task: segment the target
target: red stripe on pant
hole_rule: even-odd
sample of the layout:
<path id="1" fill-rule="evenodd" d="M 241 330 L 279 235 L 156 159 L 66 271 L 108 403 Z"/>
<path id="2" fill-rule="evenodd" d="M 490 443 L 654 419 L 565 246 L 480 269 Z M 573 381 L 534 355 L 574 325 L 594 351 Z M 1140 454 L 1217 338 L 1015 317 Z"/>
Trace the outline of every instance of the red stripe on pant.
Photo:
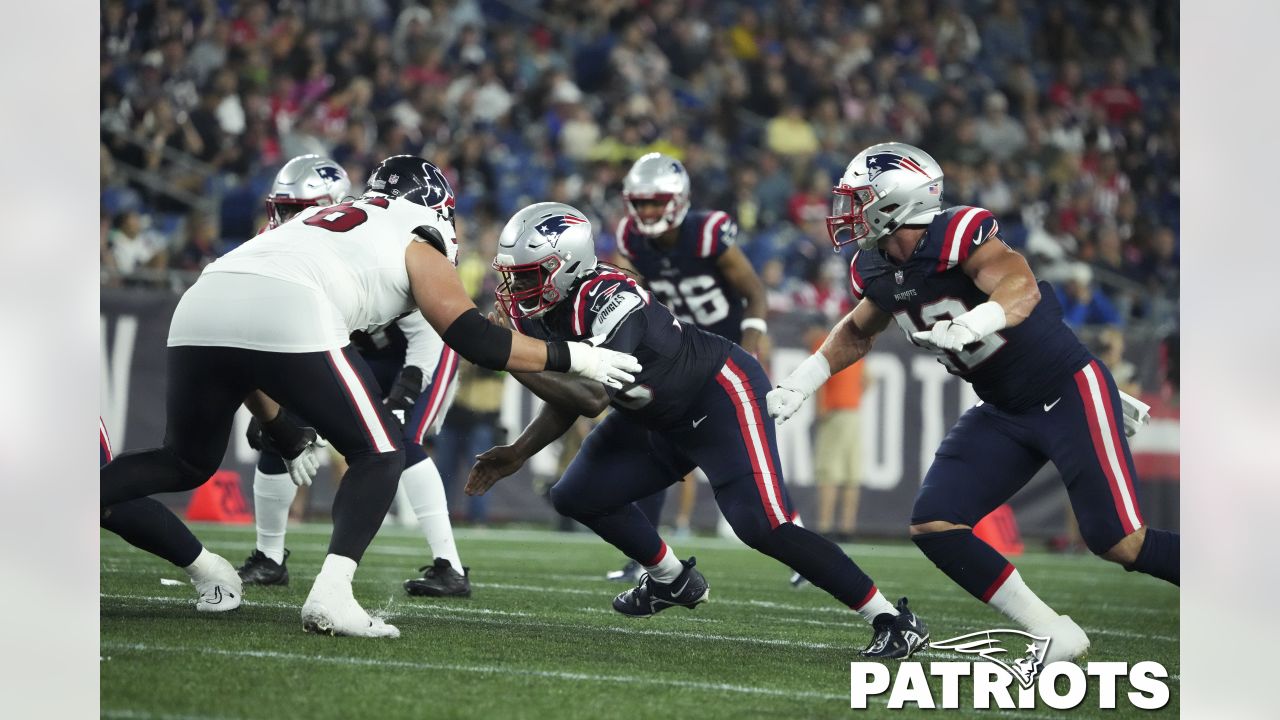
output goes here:
<path id="1" fill-rule="evenodd" d="M 428 399 L 428 407 L 413 435 L 415 442 L 421 445 L 427 431 L 432 427 L 447 394 L 449 387 L 454 380 L 453 372 L 457 364 L 457 353 L 445 345 L 443 350 L 434 375 L 432 390 Z"/>
<path id="2" fill-rule="evenodd" d="M 1090 362 L 1099 381 L 1103 405 L 1108 419 L 1106 426 L 1110 433 L 1117 460 L 1125 485 L 1133 513 L 1141 526 L 1143 522 L 1134 487 L 1129 465 L 1126 459 L 1118 432 L 1118 428 L 1122 422 L 1121 415 L 1113 405 L 1109 390 L 1103 382 L 1102 370 L 1097 361 Z"/>
<path id="3" fill-rule="evenodd" d="M 984 603 L 989 602 L 994 595 L 1003 585 L 1011 575 L 1015 569 L 1013 565 L 1008 563 L 997 578 L 983 594 L 981 599 Z"/>
<path id="4" fill-rule="evenodd" d="M 784 510 L 782 515 L 778 514 L 770 500 L 767 482 L 773 484 L 773 480 L 767 480 L 765 476 L 770 470 L 768 464 L 762 467 L 757 456 L 745 405 L 751 402 L 739 397 L 739 392 L 730 379 L 725 376 L 725 371 L 731 373 L 745 391 L 745 383 L 735 370 L 730 360 L 715 377 L 717 381 L 730 397 L 739 421 L 739 429 L 752 469 L 759 496 L 772 530 L 789 521 Z M 771 462 L 770 453 L 762 446 L 767 446 L 767 435 L 761 442 L 763 455 L 767 458 L 766 463 Z M 780 492 L 776 492 L 777 504 L 781 509 L 782 501 Z M 753 417 L 758 417 L 758 412 L 753 412 Z M 762 428 L 758 431 L 763 434 Z"/>
<path id="5" fill-rule="evenodd" d="M 1099 417 L 1085 369 L 1095 368 L 1092 361 L 1087 367 L 1077 372 L 1074 376 L 1088 423 L 1097 461 L 1107 479 L 1118 519 L 1126 535 L 1130 534 L 1136 529 L 1129 520 L 1119 486 L 1123 479 L 1117 478 L 1112 469 L 1102 434 L 1103 424 L 1109 422 L 1107 417 Z M 1099 386 L 1098 391 L 1103 400 L 1104 413 L 1108 404 L 1105 399 L 1109 394 L 1100 374 L 1093 369 Z M 1120 464 L 1125 465 L 1122 459 Z"/>

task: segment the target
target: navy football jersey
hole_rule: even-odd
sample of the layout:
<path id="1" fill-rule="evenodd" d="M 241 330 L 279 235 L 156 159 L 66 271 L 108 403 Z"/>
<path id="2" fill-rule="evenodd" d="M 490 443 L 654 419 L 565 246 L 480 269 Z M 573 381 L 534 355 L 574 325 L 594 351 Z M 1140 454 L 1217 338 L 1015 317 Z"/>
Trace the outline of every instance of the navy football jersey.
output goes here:
<path id="1" fill-rule="evenodd" d="M 905 263 L 897 266 L 879 251 L 858 251 L 850 266 L 850 280 L 855 302 L 864 296 L 893 316 L 907 334 L 928 329 L 939 320 L 957 317 L 990 299 L 959 266 L 980 243 L 992 240 L 999 242 L 997 220 L 983 208 L 961 206 L 948 209 L 933 220 L 915 251 Z M 970 382 L 981 399 L 1004 410 L 1017 411 L 1052 398 L 1064 379 L 1085 365 L 1090 354 L 1063 321 L 1062 309 L 1051 286 L 1040 282 L 1041 301 L 1023 322 L 988 336 L 958 352 L 944 352 L 939 359 L 952 373 Z"/>
<path id="2" fill-rule="evenodd" d="M 634 355 L 643 367 L 633 383 L 617 391 L 610 389 L 613 407 L 651 428 L 660 429 L 681 418 L 699 393 L 724 364 L 732 345 L 728 340 L 677 320 L 666 306 L 652 300 L 649 293 L 617 268 L 602 264 L 592 273 L 578 281 L 567 299 L 537 318 L 516 320 L 515 324 L 520 333 L 539 339 L 580 341 L 602 336 L 604 347 Z"/>
<path id="3" fill-rule="evenodd" d="M 621 253 L 644 278 L 645 284 L 681 322 L 690 323 L 737 343 L 741 341 L 741 324 L 745 310 L 745 299 L 726 279 L 717 264 L 718 259 L 736 241 L 737 227 L 729 215 L 721 211 L 690 211 L 680 225 L 675 245 L 669 249 L 660 248 L 649 238 L 636 231 L 631 217 L 623 218 L 617 229 L 618 246 Z"/>

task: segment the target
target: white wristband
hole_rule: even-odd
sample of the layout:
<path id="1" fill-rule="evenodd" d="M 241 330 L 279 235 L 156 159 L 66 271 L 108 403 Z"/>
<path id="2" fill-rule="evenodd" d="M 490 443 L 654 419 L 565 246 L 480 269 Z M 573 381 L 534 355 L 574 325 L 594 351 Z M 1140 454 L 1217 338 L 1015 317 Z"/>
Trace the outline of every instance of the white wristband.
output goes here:
<path id="1" fill-rule="evenodd" d="M 762 334 L 767 334 L 767 323 L 763 318 L 751 317 L 747 317 L 742 320 L 740 326 L 741 330 L 744 331 L 753 329 L 758 331 Z"/>
<path id="2" fill-rule="evenodd" d="M 980 339 L 1006 327 L 1007 320 L 1005 311 L 1001 305 L 994 301 L 988 301 L 955 318 L 952 322 L 972 330 Z"/>
<path id="3" fill-rule="evenodd" d="M 817 352 L 807 358 L 786 378 L 778 386 L 797 391 L 803 394 L 806 398 L 810 396 L 830 378 L 831 371 L 829 362 L 821 352 Z"/>

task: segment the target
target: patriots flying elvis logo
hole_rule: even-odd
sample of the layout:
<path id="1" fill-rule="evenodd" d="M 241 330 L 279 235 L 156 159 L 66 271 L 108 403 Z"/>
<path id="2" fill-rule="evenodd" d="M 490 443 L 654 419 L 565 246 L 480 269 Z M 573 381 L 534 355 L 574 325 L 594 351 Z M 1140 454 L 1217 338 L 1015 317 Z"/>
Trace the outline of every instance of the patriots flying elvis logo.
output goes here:
<path id="1" fill-rule="evenodd" d="M 941 641 L 930 641 L 930 649 L 947 649 L 966 654 L 975 654 L 1002 667 L 1016 679 L 1023 688 L 1031 688 L 1044 665 L 1044 661 L 1051 638 L 1032 635 L 1023 631 L 1006 629 L 997 629 L 976 632 Z"/>
<path id="2" fill-rule="evenodd" d="M 554 245 L 563 233 L 567 231 L 570 226 L 587 223 L 587 219 L 567 214 L 565 215 L 551 215 L 534 227 L 547 241 Z"/>
<path id="3" fill-rule="evenodd" d="M 332 182 L 339 182 L 342 178 L 340 171 L 336 167 L 330 166 L 321 166 L 316 169 L 316 173 L 323 179 Z"/>
<path id="4" fill-rule="evenodd" d="M 916 172 L 928 178 L 928 173 L 915 161 L 908 157 L 894 153 L 883 152 L 870 155 L 866 158 L 866 164 L 869 176 L 869 181 L 873 181 L 883 172 L 895 169 L 901 169 Z"/>

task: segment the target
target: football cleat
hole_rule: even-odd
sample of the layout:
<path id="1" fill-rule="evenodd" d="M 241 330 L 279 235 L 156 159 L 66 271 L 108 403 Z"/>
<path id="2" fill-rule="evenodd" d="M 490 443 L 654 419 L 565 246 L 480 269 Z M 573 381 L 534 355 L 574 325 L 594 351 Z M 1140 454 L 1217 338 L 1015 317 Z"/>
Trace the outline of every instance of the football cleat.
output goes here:
<path id="1" fill-rule="evenodd" d="M 244 584 L 251 585 L 274 586 L 287 586 L 289 582 L 289 575 L 286 564 L 290 553 L 285 549 L 282 562 L 278 563 L 266 556 L 262 551 L 256 549 L 236 571 Z"/>
<path id="2" fill-rule="evenodd" d="M 242 603 L 242 582 L 235 569 L 224 557 L 213 555 L 214 567 L 205 577 L 199 580 L 192 578 L 191 582 L 199 594 L 195 608 L 200 612 L 226 612 L 237 609 Z"/>
<path id="3" fill-rule="evenodd" d="M 1090 640 L 1081 628 L 1069 616 L 1060 615 L 1053 623 L 1043 628 L 1038 628 L 1034 634 L 1046 636 L 1051 638 L 1044 660 L 1045 665 L 1058 661 L 1072 661 L 1078 659 L 1086 653 L 1090 645 Z"/>
<path id="4" fill-rule="evenodd" d="M 798 589 L 810 584 L 809 581 L 797 572 L 793 572 L 789 580 L 789 584 L 794 588 Z"/>
<path id="5" fill-rule="evenodd" d="M 639 583 L 641 577 L 645 572 L 643 566 L 635 560 L 629 559 L 627 563 L 619 570 L 609 571 L 606 575 L 606 579 L 613 581 L 627 582 L 633 584 Z"/>
<path id="6" fill-rule="evenodd" d="M 917 615 L 908 608 L 906 597 L 899 599 L 897 607 L 899 614 L 895 616 L 888 613 L 879 614 L 873 621 L 873 637 L 871 643 L 860 654 L 864 657 L 880 659 L 906 659 L 919 650 L 926 647 L 929 635 L 926 625 Z"/>
<path id="7" fill-rule="evenodd" d="M 680 606 L 692 609 L 709 598 L 709 586 L 704 576 L 695 569 L 696 559 L 692 556 L 686 561 L 681 561 L 686 569 L 670 584 L 659 583 L 646 573 L 642 575 L 636 587 L 619 594 L 613 601 L 613 608 L 620 613 L 633 617 L 649 617 L 669 607 Z"/>
<path id="8" fill-rule="evenodd" d="M 399 638 L 399 629 L 384 622 L 381 618 L 371 617 L 355 600 L 349 583 L 326 578 L 322 576 L 317 578 L 302 608 L 303 627 L 306 632 L 334 636 Z"/>
<path id="9" fill-rule="evenodd" d="M 449 560 L 442 558 L 435 558 L 432 565 L 420 567 L 419 571 L 423 572 L 423 577 L 407 579 L 403 584 L 408 595 L 436 597 L 456 597 L 469 598 L 471 594 L 471 586 L 469 580 L 469 567 L 464 566 L 461 573 L 454 569 Z"/>

